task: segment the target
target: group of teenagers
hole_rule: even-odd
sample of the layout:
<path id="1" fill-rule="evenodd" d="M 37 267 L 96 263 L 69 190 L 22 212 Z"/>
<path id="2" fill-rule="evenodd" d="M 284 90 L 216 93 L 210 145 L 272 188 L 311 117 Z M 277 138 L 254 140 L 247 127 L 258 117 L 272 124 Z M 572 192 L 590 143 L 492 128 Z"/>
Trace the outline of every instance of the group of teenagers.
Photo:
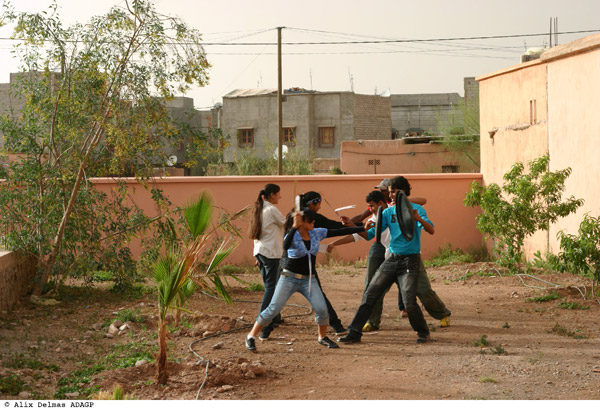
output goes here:
<path id="1" fill-rule="evenodd" d="M 351 218 L 341 216 L 339 221 L 329 219 L 319 213 L 323 196 L 313 190 L 298 196 L 295 208 L 284 217 L 276 207 L 281 197 L 280 186 L 268 183 L 260 192 L 255 203 L 250 228 L 250 236 L 254 241 L 253 253 L 256 258 L 264 284 L 265 289 L 259 313 L 255 323 L 245 340 L 246 349 L 256 351 L 256 338 L 266 341 L 283 320 L 281 312 L 290 297 L 297 292 L 303 295 L 310 303 L 315 313 L 315 320 L 318 326 L 318 343 L 329 348 L 339 348 L 338 344 L 327 336 L 327 327 L 331 326 L 341 343 L 359 343 L 363 333 L 379 330 L 384 296 L 395 282 L 398 288 L 398 306 L 402 316 L 407 316 L 411 326 L 417 334 L 417 343 L 426 343 L 430 338 L 430 331 L 417 300 L 417 296 L 429 314 L 440 321 L 440 327 L 449 326 L 449 317 L 451 313 L 436 293 L 432 289 L 420 256 L 421 230 L 434 235 L 434 227 L 423 206 L 426 202 L 426 198 L 410 198 L 411 184 L 402 175 L 391 179 L 384 179 L 366 197 L 367 208 L 361 213 Z M 327 253 L 337 246 L 364 239 L 369 241 L 377 236 L 368 253 L 365 287 L 361 303 L 352 321 L 346 330 L 323 290 L 315 265 L 318 252 L 326 246 L 320 244 L 325 238 L 342 237 L 326 245 Z M 407 240 L 401 230 L 394 201 L 399 190 L 409 197 L 415 227 L 412 239 Z M 380 207 L 382 211 L 379 222 L 377 218 Z M 381 234 L 377 235 L 376 223 Z"/>

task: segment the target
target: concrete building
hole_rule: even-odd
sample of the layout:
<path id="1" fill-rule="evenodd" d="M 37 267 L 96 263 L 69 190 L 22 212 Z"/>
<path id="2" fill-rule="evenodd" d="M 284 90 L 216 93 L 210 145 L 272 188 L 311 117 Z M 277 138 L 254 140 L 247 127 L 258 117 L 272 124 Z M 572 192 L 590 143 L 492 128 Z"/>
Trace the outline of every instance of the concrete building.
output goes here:
<path id="1" fill-rule="evenodd" d="M 565 197 L 584 198 L 585 203 L 576 213 L 560 220 L 546 232 L 539 232 L 526 240 L 525 252 L 530 258 L 537 249 L 543 254 L 548 251 L 555 253 L 559 251 L 557 233 L 561 230 L 575 235 L 585 212 L 596 217 L 600 214 L 600 192 L 596 184 L 600 179 L 600 145 L 597 141 L 600 131 L 600 118 L 596 111 L 600 104 L 600 34 L 596 34 L 547 50 L 539 59 L 523 63 L 479 77 L 481 117 L 480 131 L 481 147 L 481 170 L 485 184 L 496 183 L 501 184 L 503 176 L 516 161 L 526 163 L 549 152 L 551 171 L 572 167 L 572 175 L 567 179 Z"/>
<path id="2" fill-rule="evenodd" d="M 362 95 L 351 92 L 319 92 L 300 89 L 289 89 L 284 92 L 283 114 L 284 144 L 291 150 L 295 150 L 297 155 L 307 158 L 339 158 L 342 141 L 363 139 L 382 140 L 391 140 L 390 98 L 373 95 Z M 223 134 L 231 136 L 231 141 L 224 154 L 224 162 L 234 162 L 241 149 L 252 149 L 260 157 L 264 158 L 273 155 L 278 145 L 277 91 L 273 89 L 236 89 L 223 97 Z"/>
<path id="3" fill-rule="evenodd" d="M 399 138 L 407 134 L 419 134 L 423 132 L 429 135 L 446 135 L 452 133 L 459 133 L 474 134 L 478 133 L 479 108 L 478 103 L 478 84 L 473 77 L 466 77 L 464 81 L 464 98 L 457 93 L 407 94 L 391 94 L 392 125 Z"/>

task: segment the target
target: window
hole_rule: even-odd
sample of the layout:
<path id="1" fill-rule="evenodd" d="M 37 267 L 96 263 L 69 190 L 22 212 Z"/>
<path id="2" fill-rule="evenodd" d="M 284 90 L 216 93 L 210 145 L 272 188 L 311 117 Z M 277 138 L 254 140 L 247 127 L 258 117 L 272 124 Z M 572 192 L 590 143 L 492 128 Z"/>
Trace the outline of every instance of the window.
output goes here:
<path id="1" fill-rule="evenodd" d="M 244 129 L 239 129 L 237 130 L 238 136 L 238 146 L 242 148 L 245 147 L 253 147 L 254 143 L 254 132 L 253 128 L 242 128 Z"/>
<path id="2" fill-rule="evenodd" d="M 291 146 L 295 146 L 296 144 L 296 136 L 295 127 L 286 127 L 284 128 L 283 129 L 283 144 L 286 145 Z"/>
<path id="3" fill-rule="evenodd" d="M 334 147 L 334 141 L 335 143 L 334 134 L 335 127 L 319 127 L 319 146 L 322 147 Z"/>
<path id="4" fill-rule="evenodd" d="M 459 171 L 459 166 L 457 165 L 442 165 L 442 173 L 458 173 Z"/>

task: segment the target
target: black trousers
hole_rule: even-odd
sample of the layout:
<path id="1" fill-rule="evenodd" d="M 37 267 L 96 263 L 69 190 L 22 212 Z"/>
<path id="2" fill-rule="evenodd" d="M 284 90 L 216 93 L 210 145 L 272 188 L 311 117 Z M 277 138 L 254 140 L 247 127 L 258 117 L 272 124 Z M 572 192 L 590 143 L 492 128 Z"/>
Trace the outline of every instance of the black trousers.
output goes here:
<path id="1" fill-rule="evenodd" d="M 385 260 L 375 274 L 363 296 L 362 302 L 349 326 L 350 331 L 357 334 L 362 335 L 362 328 L 370 316 L 375 304 L 394 282 L 398 283 L 411 326 L 416 331 L 419 336 L 425 336 L 429 335 L 429 330 L 421 310 L 417 302 L 417 295 L 420 261 L 421 263 L 420 254 L 404 255 L 400 255 L 392 254 L 389 258 Z"/>

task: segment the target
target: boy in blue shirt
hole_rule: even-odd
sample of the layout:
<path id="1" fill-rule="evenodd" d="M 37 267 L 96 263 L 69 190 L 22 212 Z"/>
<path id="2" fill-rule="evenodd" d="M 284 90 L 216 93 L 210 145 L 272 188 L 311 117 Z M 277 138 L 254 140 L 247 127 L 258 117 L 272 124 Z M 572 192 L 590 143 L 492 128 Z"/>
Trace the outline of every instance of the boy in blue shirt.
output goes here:
<path id="1" fill-rule="evenodd" d="M 425 210 L 422 206 L 411 203 L 416 227 L 412 241 L 406 241 L 397 222 L 396 207 L 389 207 L 383 211 L 381 221 L 381 230 L 389 229 L 391 240 L 389 245 L 390 257 L 384 261 L 371 281 L 363 297 L 362 302 L 351 323 L 348 327 L 349 333 L 337 340 L 346 343 L 356 343 L 361 341 L 363 327 L 370 315 L 374 305 L 392 283 L 398 282 L 411 326 L 416 331 L 418 336 L 417 343 L 425 343 L 429 338 L 429 329 L 418 304 L 416 296 L 420 263 L 421 230 L 423 229 L 430 234 L 434 234 L 433 224 L 429 219 Z M 393 198 L 398 191 L 409 185 L 407 180 L 400 176 L 391 179 L 390 190 Z M 375 228 L 371 228 L 367 233 L 369 241 L 375 236 Z"/>

